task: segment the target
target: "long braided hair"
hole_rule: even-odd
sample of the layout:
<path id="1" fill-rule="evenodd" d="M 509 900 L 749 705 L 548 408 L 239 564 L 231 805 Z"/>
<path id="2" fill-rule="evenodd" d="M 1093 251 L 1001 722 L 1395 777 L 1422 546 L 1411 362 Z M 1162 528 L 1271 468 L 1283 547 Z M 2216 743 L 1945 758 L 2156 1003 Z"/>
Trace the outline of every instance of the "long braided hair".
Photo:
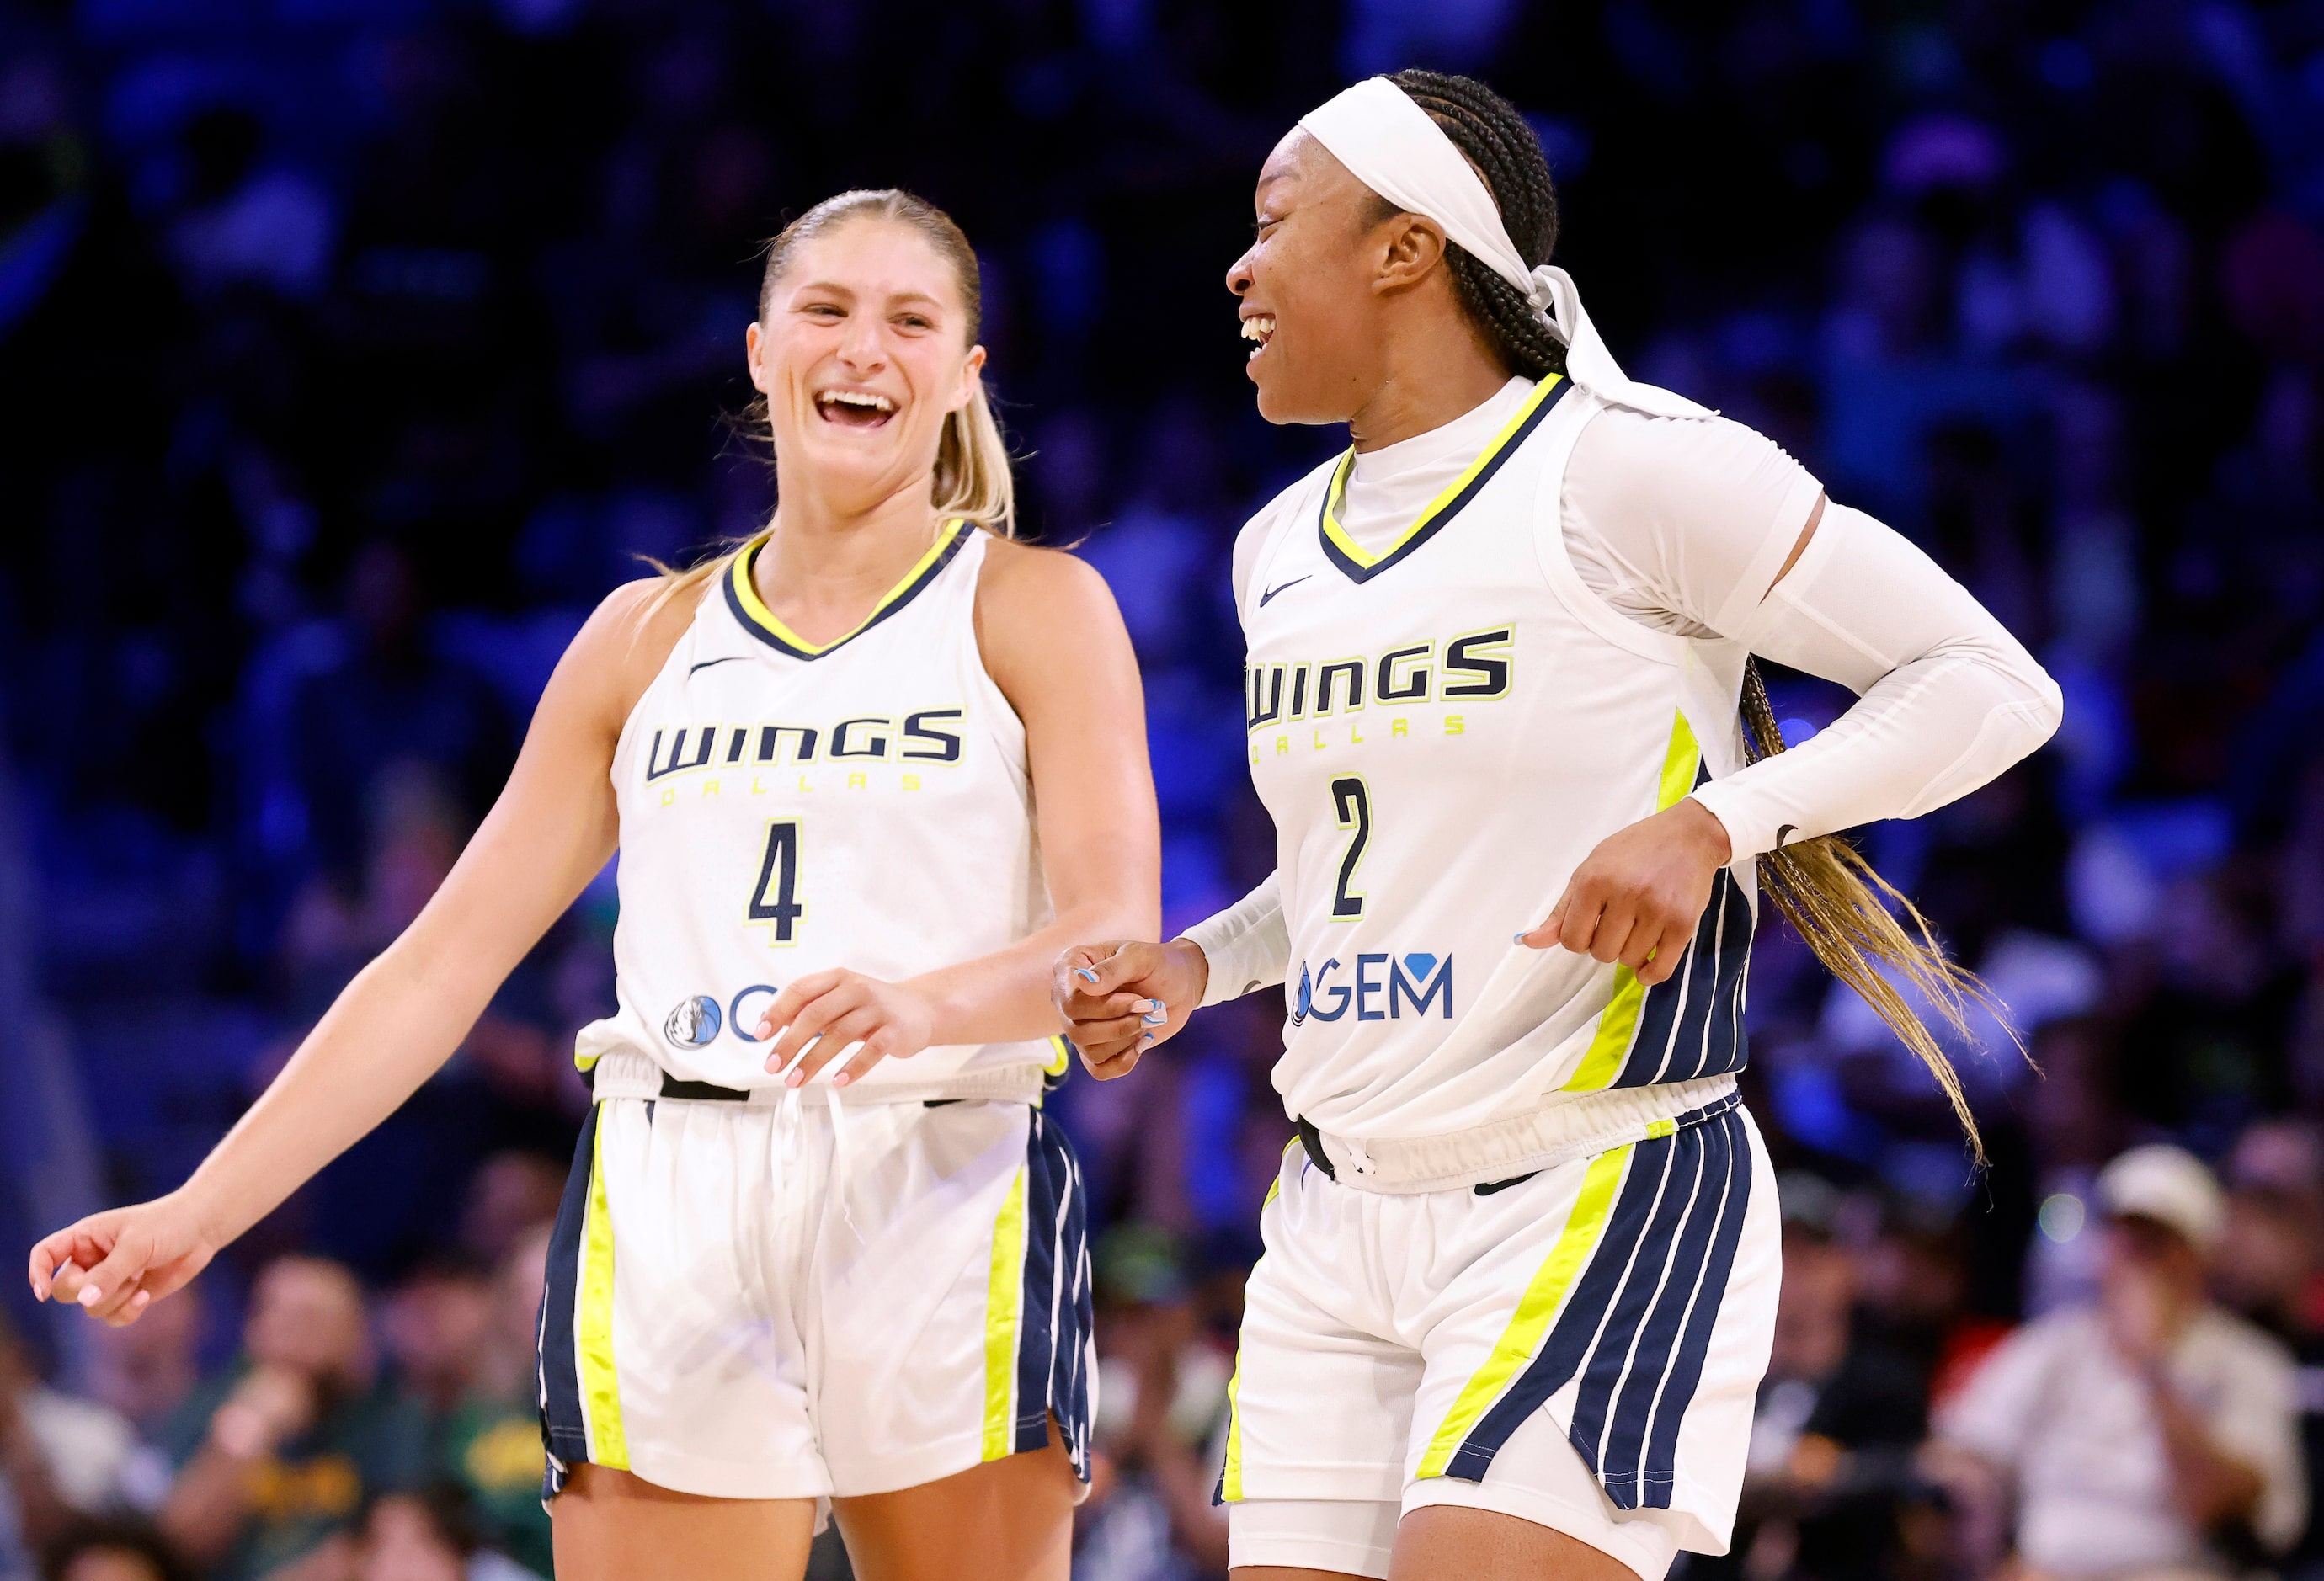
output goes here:
<path id="1" fill-rule="evenodd" d="M 1982 983 L 1946 956 L 1917 907 L 1880 877 L 1848 841 L 1830 835 L 1794 842 L 1757 857 L 1758 886 L 1829 970 L 1864 997 L 1901 1041 L 1926 1065 L 1950 1102 L 1981 1165 L 1985 1153 L 1958 1074 L 1932 1034 L 1900 992 L 1896 979 L 1918 992 L 1946 1026 L 1966 1039 L 1968 1002 L 1993 1003 Z M 1519 112 L 1484 84 L 1468 78 L 1406 69 L 1391 78 L 1443 131 L 1485 179 L 1510 237 L 1529 268 L 1549 262 L 1557 236 L 1557 207 L 1551 170 L 1536 136 Z M 1448 240 L 1445 256 L 1462 304 L 1510 371 L 1534 380 L 1564 370 L 1564 348 L 1536 317 L 1523 293 L 1474 256 Z M 1785 749 L 1757 661 L 1746 660 L 1739 709 L 1746 759 L 1753 763 Z"/>

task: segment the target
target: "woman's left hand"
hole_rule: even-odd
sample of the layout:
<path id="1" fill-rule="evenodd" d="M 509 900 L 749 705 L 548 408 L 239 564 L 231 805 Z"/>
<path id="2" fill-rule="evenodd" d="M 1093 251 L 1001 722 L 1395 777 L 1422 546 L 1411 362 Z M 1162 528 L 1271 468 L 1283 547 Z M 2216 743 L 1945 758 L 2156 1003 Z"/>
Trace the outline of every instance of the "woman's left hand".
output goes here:
<path id="1" fill-rule="evenodd" d="M 783 988 L 761 1019 L 756 1033 L 763 1038 L 779 1030 L 764 1064 L 770 1073 L 790 1065 L 785 1085 L 797 1088 L 820 1071 L 853 1043 L 862 1045 L 833 1077 L 834 1086 L 844 1086 L 868 1072 L 881 1059 L 911 1057 L 934 1040 L 936 1011 L 927 997 L 908 985 L 885 981 L 842 968 L 808 974 Z"/>
<path id="2" fill-rule="evenodd" d="M 1642 984 L 1659 984 L 1674 973 L 1708 903 L 1715 873 L 1731 859 L 1731 845 L 1724 826 L 1708 808 L 1689 797 L 1603 840 L 1577 869 L 1546 922 L 1518 941 L 1538 950 L 1559 944 L 1598 960 L 1628 966 Z"/>

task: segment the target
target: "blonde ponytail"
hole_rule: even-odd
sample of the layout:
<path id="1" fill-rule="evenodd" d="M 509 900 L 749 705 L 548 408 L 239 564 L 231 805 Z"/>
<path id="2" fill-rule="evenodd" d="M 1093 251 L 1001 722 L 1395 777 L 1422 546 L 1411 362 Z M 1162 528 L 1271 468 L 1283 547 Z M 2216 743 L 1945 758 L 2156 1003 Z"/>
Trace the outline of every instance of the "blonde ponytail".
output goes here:
<path id="1" fill-rule="evenodd" d="M 1883 965 L 1919 992 L 1941 1022 L 1960 1038 L 1970 1036 L 1966 1010 L 1972 1002 L 1989 1009 L 2005 1030 L 2009 1025 L 1985 983 L 1946 956 L 1922 913 L 1878 874 L 1846 840 L 1831 834 L 1786 845 L 1757 859 L 1760 891 L 1794 928 L 1825 968 L 1861 996 L 1906 1047 L 1923 1062 L 1948 1099 L 1980 1167 L 1987 1162 L 1981 1137 L 1958 1073 L 1929 1029 L 1906 1002 Z M 1785 748 L 1756 661 L 1748 662 L 1740 703 L 1747 758 L 1754 762 Z"/>
<path id="2" fill-rule="evenodd" d="M 962 517 L 1004 537 L 1015 537 L 1013 473 L 1005 438 L 991 412 L 981 379 L 966 406 L 945 416 L 934 471 L 932 498 L 938 518 Z"/>

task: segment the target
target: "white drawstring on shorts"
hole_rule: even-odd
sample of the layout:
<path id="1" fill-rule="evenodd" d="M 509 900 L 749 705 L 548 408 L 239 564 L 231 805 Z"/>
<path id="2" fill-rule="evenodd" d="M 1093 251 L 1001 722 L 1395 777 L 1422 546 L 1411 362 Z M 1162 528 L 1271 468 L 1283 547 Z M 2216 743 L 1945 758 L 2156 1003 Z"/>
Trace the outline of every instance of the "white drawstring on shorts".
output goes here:
<path id="1" fill-rule="evenodd" d="M 828 1177 L 831 1190 L 837 1195 L 843 1221 L 860 1245 L 869 1244 L 853 1218 L 848 1190 L 850 1181 L 846 1169 L 849 1148 L 849 1122 L 845 1114 L 846 1108 L 836 1087 L 826 1081 L 825 1090 L 833 1134 L 832 1152 Z"/>
<path id="2" fill-rule="evenodd" d="M 827 1175 L 827 1189 L 837 1196 L 842 1219 L 860 1244 L 869 1244 L 853 1219 L 847 1191 L 851 1125 L 838 1088 L 827 1079 L 820 1083 L 832 1130 L 832 1147 Z M 804 1107 L 806 1082 L 785 1088 L 780 1103 L 779 1158 L 787 1172 L 798 1154 L 799 1142 L 805 1128 Z M 784 1074 L 807 1057 L 821 1040 L 812 1040 L 784 1071 Z"/>

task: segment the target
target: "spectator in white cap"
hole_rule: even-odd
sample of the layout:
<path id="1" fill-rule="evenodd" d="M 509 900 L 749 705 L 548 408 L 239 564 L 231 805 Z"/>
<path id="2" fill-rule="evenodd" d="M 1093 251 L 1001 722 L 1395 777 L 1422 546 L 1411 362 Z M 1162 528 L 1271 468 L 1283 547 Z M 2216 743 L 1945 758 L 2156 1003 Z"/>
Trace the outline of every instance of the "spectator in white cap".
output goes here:
<path id="1" fill-rule="evenodd" d="M 2181 1148 L 2158 1144 L 2134 1148 L 2108 1163 L 2095 1183 L 2105 1253 L 2096 1306 L 2061 1310 L 2028 1324 L 2005 1341 L 1940 1416 L 1932 1462 L 1968 1503 L 1971 1530 L 2014 1490 L 2015 1551 L 2022 1575 L 2144 1581 L 2245 1572 L 2286 1547 L 2302 1529 L 2306 1499 L 2292 1358 L 2275 1340 L 2211 1302 L 2205 1282 L 2208 1254 L 2224 1222 L 2223 1195 L 2209 1168 Z M 1989 1548 L 2010 1542 L 2003 1522 L 1991 1521 Z"/>

